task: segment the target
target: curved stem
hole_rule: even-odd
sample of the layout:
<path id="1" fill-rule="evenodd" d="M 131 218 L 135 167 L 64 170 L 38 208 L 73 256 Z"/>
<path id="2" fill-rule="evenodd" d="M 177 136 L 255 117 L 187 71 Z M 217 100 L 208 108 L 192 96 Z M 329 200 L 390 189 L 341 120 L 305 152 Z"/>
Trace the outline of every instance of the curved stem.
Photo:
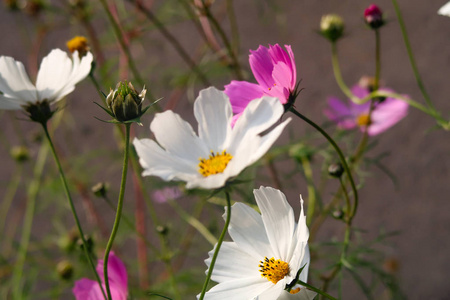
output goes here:
<path id="1" fill-rule="evenodd" d="M 416 81 L 421 92 L 427 104 L 430 108 L 435 109 L 432 103 L 429 95 L 426 90 L 418 70 L 409 40 L 405 24 L 398 4 L 396 0 L 392 0 L 401 30 L 404 41 L 410 62 Z"/>
<path id="2" fill-rule="evenodd" d="M 374 91 L 378 90 L 379 86 L 380 75 L 381 71 L 381 45 L 379 29 L 375 29 L 375 77 Z"/>
<path id="3" fill-rule="evenodd" d="M 110 252 L 116 235 L 120 224 L 121 214 L 122 214 L 123 202 L 126 184 L 128 164 L 129 144 L 130 134 L 130 130 L 131 124 L 129 123 L 125 125 L 126 130 L 124 156 L 121 182 L 119 196 L 116 213 L 115 219 L 112 231 L 106 247 L 103 261 L 104 279 L 107 295 L 109 300 L 113 300 L 112 299 L 109 283 L 108 272 L 108 261 Z"/>
<path id="4" fill-rule="evenodd" d="M 308 118 L 297 111 L 291 106 L 290 111 L 294 113 L 295 115 L 303 120 L 320 132 L 328 141 L 333 147 L 337 153 L 343 166 L 349 180 L 350 181 L 354 196 L 354 202 L 352 212 L 351 214 L 352 218 L 355 214 L 358 206 L 358 193 L 352 175 L 345 158 L 341 150 L 334 140 L 318 125 Z"/>
<path id="5" fill-rule="evenodd" d="M 315 292 L 331 300 L 337 300 L 337 299 L 323 291 L 308 284 L 307 283 L 300 280 L 297 280 L 297 283 L 302 285 Z"/>
<path id="6" fill-rule="evenodd" d="M 355 97 L 344 81 L 341 73 L 337 54 L 337 47 L 336 42 L 332 42 L 331 44 L 332 50 L 332 57 L 331 55 L 332 60 L 333 74 L 334 72 L 335 79 L 339 87 L 345 95 L 353 101 Z"/>
<path id="7" fill-rule="evenodd" d="M 52 141 L 48 131 L 46 123 L 42 123 L 43 128 L 51 149 L 53 155 L 59 171 L 61 180 L 64 188 L 65 193 L 70 205 L 72 213 L 74 218 L 82 241 L 83 247 L 85 254 L 94 273 L 97 281 L 100 286 L 100 288 L 105 299 L 107 298 L 102 287 L 101 281 L 91 257 L 88 250 L 87 244 L 77 213 L 72 199 L 70 193 L 66 180 L 65 176 L 60 163 L 59 159 Z"/>
<path id="8" fill-rule="evenodd" d="M 215 249 L 209 268 L 206 279 L 205 280 L 199 300 L 203 300 L 210 280 L 214 267 L 219 251 L 227 231 L 231 218 L 231 204 L 229 192 L 226 189 L 225 194 L 226 194 L 227 208 L 226 212 L 227 214 L 225 224 L 221 234 L 217 243 Z"/>

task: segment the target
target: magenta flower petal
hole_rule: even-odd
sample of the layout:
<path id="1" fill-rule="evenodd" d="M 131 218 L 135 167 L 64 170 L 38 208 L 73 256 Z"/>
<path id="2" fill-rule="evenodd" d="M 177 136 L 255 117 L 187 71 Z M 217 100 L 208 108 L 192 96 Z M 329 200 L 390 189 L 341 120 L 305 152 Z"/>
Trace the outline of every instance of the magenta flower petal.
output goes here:
<path id="1" fill-rule="evenodd" d="M 225 93 L 229 98 L 232 106 L 232 110 L 234 114 L 238 114 L 242 112 L 248 104 L 252 100 L 261 98 L 264 94 L 263 89 L 259 85 L 252 83 L 244 81 L 237 81 L 233 80 L 231 83 L 225 86 Z"/>
<path id="2" fill-rule="evenodd" d="M 352 129 L 357 126 L 354 115 L 350 107 L 345 104 L 337 98 L 328 98 L 328 102 L 329 108 L 325 109 L 324 113 L 328 118 L 336 123 L 340 128 L 347 129 Z"/>
<path id="3" fill-rule="evenodd" d="M 251 54 L 249 57 L 249 62 L 254 76 L 257 81 L 264 91 L 267 91 L 274 86 L 274 80 L 272 76 L 272 73 L 274 65 L 270 54 L 267 48 L 261 45 L 256 51 L 250 50 Z"/>
<path id="4" fill-rule="evenodd" d="M 112 252 L 110 252 L 108 263 L 108 273 L 111 295 L 113 300 L 126 300 L 128 295 L 128 280 L 126 268 L 122 261 Z M 75 282 L 75 286 L 72 290 L 77 300 L 103 300 L 104 298 L 101 290 L 99 284 L 95 281 L 85 278 L 83 278 Z M 102 282 L 102 287 L 105 291 L 103 269 L 103 260 L 99 260 L 96 269 Z"/>
<path id="5" fill-rule="evenodd" d="M 275 66 L 280 63 L 284 63 L 287 67 L 286 71 L 284 75 L 288 81 L 283 83 L 283 87 L 284 87 L 291 91 L 295 89 L 296 81 L 296 72 L 295 61 L 291 46 L 285 45 L 287 52 L 282 49 L 278 44 L 273 46 L 269 45 L 269 50 L 268 50 L 275 65 Z"/>
<path id="6" fill-rule="evenodd" d="M 397 123 L 407 115 L 409 106 L 405 101 L 400 100 L 392 98 L 388 98 L 384 100 L 384 101 L 377 105 L 372 114 L 371 117 L 372 124 L 368 127 L 368 134 L 372 136 L 377 135 L 385 131 Z"/>

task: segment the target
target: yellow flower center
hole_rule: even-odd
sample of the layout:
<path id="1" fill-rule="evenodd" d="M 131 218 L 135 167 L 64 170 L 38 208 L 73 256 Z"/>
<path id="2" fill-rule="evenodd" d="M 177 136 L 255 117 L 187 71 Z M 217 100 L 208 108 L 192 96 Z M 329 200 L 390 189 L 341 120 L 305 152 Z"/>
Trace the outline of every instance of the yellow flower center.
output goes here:
<path id="1" fill-rule="evenodd" d="M 301 288 L 299 287 L 295 289 L 292 289 L 290 292 L 290 294 L 298 294 L 296 293 L 300 292 Z"/>
<path id="2" fill-rule="evenodd" d="M 280 280 L 284 278 L 290 271 L 289 264 L 279 259 L 275 260 L 273 257 L 269 260 L 266 256 L 265 259 L 261 261 L 259 266 L 260 268 L 261 276 L 267 278 L 267 279 L 275 284 Z"/>
<path id="3" fill-rule="evenodd" d="M 75 52 L 76 50 L 81 55 L 85 54 L 88 50 L 88 43 L 86 38 L 82 36 L 76 36 L 70 40 L 66 43 L 67 47 L 71 53 Z"/>
<path id="4" fill-rule="evenodd" d="M 205 177 L 223 172 L 227 166 L 228 162 L 233 158 L 232 154 L 227 153 L 225 149 L 222 153 L 216 152 L 215 154 L 212 150 L 211 152 L 211 156 L 210 154 L 208 159 L 199 158 L 200 162 L 198 166 L 199 166 L 199 172 Z"/>
<path id="5" fill-rule="evenodd" d="M 359 115 L 356 121 L 359 126 L 367 126 L 371 124 L 371 120 L 369 114 L 363 114 Z"/>

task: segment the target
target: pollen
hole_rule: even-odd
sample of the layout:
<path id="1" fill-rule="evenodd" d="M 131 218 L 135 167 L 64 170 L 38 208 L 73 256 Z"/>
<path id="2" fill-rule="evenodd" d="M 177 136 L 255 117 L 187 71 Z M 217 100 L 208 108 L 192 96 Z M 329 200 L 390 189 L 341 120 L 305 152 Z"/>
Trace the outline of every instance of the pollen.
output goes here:
<path id="1" fill-rule="evenodd" d="M 88 49 L 89 51 L 88 43 L 86 38 L 82 36 L 75 36 L 75 37 L 68 41 L 66 44 L 67 47 L 71 53 L 78 51 L 79 55 L 81 56 L 87 53 Z"/>
<path id="2" fill-rule="evenodd" d="M 299 287 L 295 289 L 292 289 L 290 292 L 290 294 L 298 294 L 296 293 L 300 292 L 301 288 Z"/>
<path id="3" fill-rule="evenodd" d="M 232 155 L 228 153 L 224 150 L 225 151 L 213 153 L 215 152 L 211 151 L 208 159 L 200 158 L 199 169 L 199 173 L 205 177 L 216 174 L 221 173 L 225 170 L 228 164 L 233 157 Z"/>
<path id="4" fill-rule="evenodd" d="M 371 124 L 371 120 L 369 114 L 362 114 L 358 116 L 356 121 L 359 126 L 367 126 Z"/>
<path id="5" fill-rule="evenodd" d="M 274 283 L 275 284 L 286 276 L 290 271 L 289 264 L 279 259 L 275 260 L 275 258 L 268 259 L 266 256 L 265 259 L 261 261 L 259 266 L 260 268 L 261 276 Z"/>

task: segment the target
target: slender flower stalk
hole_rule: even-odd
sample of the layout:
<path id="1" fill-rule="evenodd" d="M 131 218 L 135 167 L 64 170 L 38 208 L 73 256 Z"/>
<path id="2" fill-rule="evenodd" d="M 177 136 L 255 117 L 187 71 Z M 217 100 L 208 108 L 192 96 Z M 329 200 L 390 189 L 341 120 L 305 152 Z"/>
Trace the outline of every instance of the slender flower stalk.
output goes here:
<path id="1" fill-rule="evenodd" d="M 91 267 L 95 275 L 97 281 L 101 288 L 101 281 L 94 264 L 92 259 L 89 253 L 87 244 L 84 233 L 81 226 L 73 201 L 71 197 L 70 193 L 65 176 L 63 171 L 57 154 L 51 138 L 48 131 L 47 123 L 42 122 L 41 124 L 43 127 L 45 134 L 50 146 L 53 155 L 58 168 L 65 193 L 70 205 L 72 213 L 76 223 L 80 236 L 83 245 L 83 249 Z M 106 296 L 102 288 L 101 289 L 104 297 L 106 300 Z"/>
<path id="2" fill-rule="evenodd" d="M 228 190 L 225 190 L 226 200 L 227 204 L 226 209 L 226 215 L 225 224 L 221 234 L 217 242 L 213 256 L 211 260 L 209 268 L 203 287 L 200 295 L 199 300 L 203 300 L 210 281 L 219 252 L 229 226 L 231 218 L 231 202 L 229 192 Z"/>
<path id="3" fill-rule="evenodd" d="M 337 153 L 343 166 L 346 173 L 351 184 L 352 189 L 354 197 L 354 202 L 352 212 L 350 215 L 353 216 L 355 215 L 358 205 L 358 194 L 354 180 L 345 158 L 345 157 L 339 147 L 336 143 L 321 127 L 305 116 L 297 111 L 291 106 L 290 111 L 313 127 L 321 133 L 329 142 L 333 147 Z"/>
<path id="4" fill-rule="evenodd" d="M 122 175 L 118 202 L 117 206 L 116 215 L 112 231 L 106 247 L 104 258 L 104 262 L 103 266 L 104 270 L 104 281 L 107 293 L 108 299 L 113 300 L 111 294 L 109 282 L 108 271 L 108 263 L 109 255 L 113 245 L 114 240 L 120 224 L 121 215 L 122 215 L 123 202 L 126 184 L 128 165 L 129 148 L 130 132 L 131 123 L 125 123 L 126 134 L 125 137 L 125 142 L 124 157 Z"/>

